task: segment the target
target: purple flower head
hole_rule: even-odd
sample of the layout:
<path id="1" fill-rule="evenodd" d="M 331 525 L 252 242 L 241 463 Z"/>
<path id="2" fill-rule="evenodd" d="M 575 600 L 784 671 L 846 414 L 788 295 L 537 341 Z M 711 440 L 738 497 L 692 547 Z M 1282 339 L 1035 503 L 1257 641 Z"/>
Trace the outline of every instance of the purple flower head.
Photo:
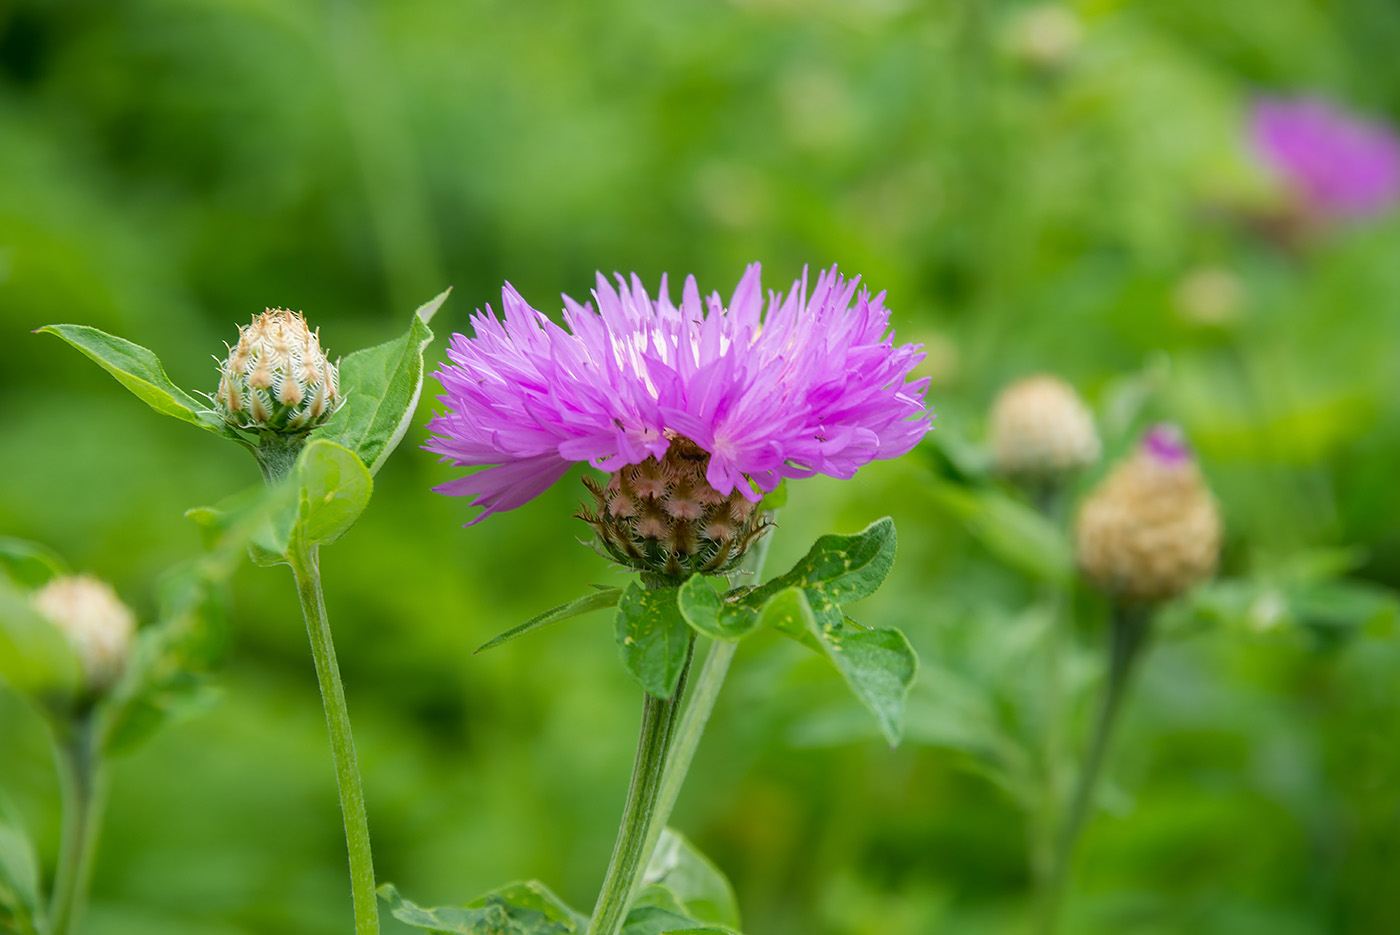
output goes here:
<path id="1" fill-rule="evenodd" d="M 1192 452 L 1180 428 L 1172 423 L 1159 423 L 1149 428 L 1144 434 L 1140 443 L 1140 451 L 1162 466 L 1167 467 L 1174 467 L 1190 463 L 1192 459 Z"/>
<path id="2" fill-rule="evenodd" d="M 1400 139 L 1385 125 L 1366 121 L 1318 98 L 1264 99 L 1255 102 L 1250 119 L 1251 141 L 1259 157 L 1291 187 L 1308 208 L 1325 217 L 1341 219 L 1378 214 L 1400 201 Z"/>
<path id="3" fill-rule="evenodd" d="M 599 274 L 591 303 L 581 305 L 565 295 L 562 327 L 529 305 L 508 283 L 502 290 L 503 321 L 489 307 L 473 315 L 474 337 L 453 334 L 445 363 L 435 375 L 442 385 L 445 411 L 428 422 L 433 436 L 425 447 L 457 465 L 486 469 L 435 488 L 442 494 L 466 496 L 485 510 L 472 521 L 522 505 L 548 488 L 576 461 L 610 472 L 665 455 L 673 439 L 686 438 L 709 456 L 704 479 L 721 495 L 737 492 L 754 503 L 785 479 L 821 474 L 847 479 L 869 461 L 900 456 L 912 449 L 932 426 L 924 405 L 928 379 L 908 382 L 910 372 L 923 357 L 917 345 L 894 345 L 883 293 L 873 296 L 832 269 L 819 275 L 810 293 L 806 273 L 785 296 L 770 292 L 765 303 L 758 263 L 748 268 L 726 307 L 717 293 L 702 299 L 693 276 L 686 279 L 679 306 L 673 304 L 663 275 L 658 298 L 652 300 L 636 275 L 613 284 Z"/>

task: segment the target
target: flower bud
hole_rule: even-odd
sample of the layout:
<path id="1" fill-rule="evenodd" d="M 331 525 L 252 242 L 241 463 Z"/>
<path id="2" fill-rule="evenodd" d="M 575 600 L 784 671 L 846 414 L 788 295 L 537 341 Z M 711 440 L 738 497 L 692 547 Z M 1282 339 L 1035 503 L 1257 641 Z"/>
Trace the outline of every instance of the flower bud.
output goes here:
<path id="1" fill-rule="evenodd" d="M 993 404 L 990 420 L 990 439 L 995 467 L 1000 472 L 1009 476 L 1028 479 L 1052 479 L 1092 464 L 1099 456 L 1101 448 L 1091 413 L 1068 383 L 1052 375 L 1043 374 L 1024 378 L 1005 388 Z"/>
<path id="2" fill-rule="evenodd" d="M 587 476 L 583 479 L 595 502 L 593 511 L 584 506 L 577 515 L 595 529 L 599 550 L 628 568 L 674 577 L 700 573 L 718 575 L 734 569 L 748 548 L 772 525 L 738 489 L 725 496 L 714 489 L 705 478 L 710 456 L 687 438 L 673 437 L 663 459 L 652 457 L 613 473 L 605 486 Z"/>
<path id="3" fill-rule="evenodd" d="M 1058 3 L 1044 3 L 1025 9 L 1012 21 L 1008 37 L 1008 44 L 1013 57 L 1027 66 L 1045 71 L 1055 71 L 1066 66 L 1078 52 L 1083 42 L 1083 24 L 1071 8 Z"/>
<path id="4" fill-rule="evenodd" d="M 1206 327 L 1228 326 L 1238 321 L 1243 315 L 1247 298 L 1243 283 L 1234 273 L 1227 269 L 1214 267 L 1203 267 L 1192 271 L 1179 282 L 1174 292 L 1173 303 L 1179 316 L 1190 324 Z"/>
<path id="5" fill-rule="evenodd" d="M 319 331 L 310 331 L 301 313 L 280 309 L 268 309 L 240 330 L 237 344 L 220 365 L 220 383 L 214 399 L 220 416 L 238 428 L 284 434 L 301 434 L 326 421 L 339 405 L 338 367 L 331 363 L 319 345 Z"/>
<path id="6" fill-rule="evenodd" d="M 1161 601 L 1178 595 L 1213 575 L 1221 546 L 1222 526 L 1217 504 L 1206 485 L 1181 434 L 1174 426 L 1160 425 L 1148 430 L 1135 453 L 1116 467 L 1081 506 L 1076 531 L 1078 562 L 1084 573 L 1101 591 L 1132 601 Z"/>
<path id="7" fill-rule="evenodd" d="M 107 690 L 117 681 L 126 667 L 135 630 L 134 616 L 108 584 L 88 575 L 57 577 L 34 593 L 32 600 L 36 610 L 64 634 L 78 659 L 88 688 L 96 694 Z"/>

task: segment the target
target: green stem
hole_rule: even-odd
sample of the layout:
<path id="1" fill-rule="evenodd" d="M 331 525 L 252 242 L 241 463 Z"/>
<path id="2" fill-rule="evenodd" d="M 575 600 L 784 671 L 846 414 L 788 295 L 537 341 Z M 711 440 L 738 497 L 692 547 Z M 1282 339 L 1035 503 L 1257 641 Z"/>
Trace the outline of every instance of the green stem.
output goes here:
<path id="1" fill-rule="evenodd" d="M 657 801 L 693 655 L 694 639 L 692 634 L 687 650 L 686 660 L 675 691 L 669 699 L 658 699 L 648 693 L 645 697 L 641 728 L 635 761 L 619 832 L 612 856 L 588 930 L 588 935 L 616 935 L 621 929 L 650 854 L 647 848 L 658 819 Z"/>
<path id="2" fill-rule="evenodd" d="M 1057 929 L 1059 913 L 1077 845 L 1092 805 L 1108 747 L 1135 665 L 1145 647 L 1151 624 L 1150 608 L 1115 604 L 1112 624 L 1108 678 L 1091 742 L 1055 851 L 1041 917 L 1043 935 L 1050 935 Z"/>
<path id="3" fill-rule="evenodd" d="M 348 711 L 323 598 L 317 548 L 303 543 L 295 534 L 288 554 L 306 622 L 327 721 L 347 842 L 356 935 L 377 935 L 379 928 L 371 847 L 366 813 Z"/>
<path id="4" fill-rule="evenodd" d="M 667 761 L 656 808 L 656 817 L 644 851 L 649 857 L 654 853 L 675 806 L 737 649 L 738 642 L 713 641 L 694 685 L 693 693 L 683 712 L 672 751 Z M 731 583 L 743 573 L 757 578 L 762 572 L 771 543 L 771 532 L 754 544 L 742 560 L 738 573 L 732 576 Z M 646 872 L 644 863 L 638 874 Z"/>
<path id="5" fill-rule="evenodd" d="M 95 710 L 77 716 L 69 725 L 55 727 L 55 750 L 60 780 L 63 809 L 62 837 L 50 909 L 52 935 L 69 935 L 74 929 L 86 901 L 94 862 L 104 800 L 105 784 L 100 734 Z"/>

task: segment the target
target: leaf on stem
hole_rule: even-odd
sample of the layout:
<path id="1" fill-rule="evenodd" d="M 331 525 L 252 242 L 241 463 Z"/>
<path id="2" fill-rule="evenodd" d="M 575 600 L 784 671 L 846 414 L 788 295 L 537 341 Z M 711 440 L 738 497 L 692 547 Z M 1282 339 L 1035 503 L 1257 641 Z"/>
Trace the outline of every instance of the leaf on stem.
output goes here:
<path id="1" fill-rule="evenodd" d="M 80 664 L 71 646 L 60 630 L 45 619 L 34 609 L 27 591 L 0 576 L 0 681 L 6 682 L 17 691 L 35 698 L 50 696 L 63 697 L 72 696 L 80 683 Z"/>
<path id="2" fill-rule="evenodd" d="M 496 636 L 478 648 L 475 652 L 480 653 L 538 629 L 596 610 L 616 606 L 623 592 L 621 588 L 611 587 L 575 599 L 548 610 Z"/>
<path id="3" fill-rule="evenodd" d="M 667 893 L 684 914 L 695 921 L 737 928 L 740 923 L 737 899 L 732 886 L 724 874 L 683 835 L 669 827 L 664 830 L 643 878 L 644 888 L 638 897 L 638 904 L 662 904 L 656 900 L 657 891 Z"/>
<path id="4" fill-rule="evenodd" d="M 327 423 L 313 432 L 311 438 L 336 442 L 356 453 L 374 476 L 402 438 L 412 420 L 421 392 L 424 375 L 423 353 L 434 336 L 427 323 L 449 296 L 450 288 L 416 310 L 406 333 L 386 343 L 349 354 L 340 364 L 340 384 L 346 400 Z"/>
<path id="5" fill-rule="evenodd" d="M 70 324 L 56 324 L 39 328 L 36 332 L 53 334 L 81 352 L 111 374 L 132 393 L 157 412 L 179 419 L 221 436 L 247 444 L 194 397 L 175 385 L 167 375 L 158 357 L 147 348 L 89 326 Z"/>
<path id="6" fill-rule="evenodd" d="M 220 697 L 204 675 L 222 660 L 229 641 L 224 586 L 234 564 L 212 554 L 174 568 L 158 584 L 158 622 L 140 630 L 126 672 L 111 696 L 107 749 L 112 756 L 131 752 L 166 724 L 205 713 Z"/>
<path id="7" fill-rule="evenodd" d="M 905 702 L 917 671 L 917 658 L 907 639 L 900 631 L 891 629 L 861 629 L 847 622 L 836 605 L 828 603 L 811 604 L 812 592 L 793 587 L 776 595 L 764 609 L 764 622 L 786 630 L 800 625 L 814 638 L 856 696 L 874 716 L 885 738 L 892 746 L 898 743 L 902 734 Z"/>
<path id="8" fill-rule="evenodd" d="M 5 802 L 0 799 L 0 932 L 14 932 L 18 935 L 31 935 L 40 931 L 42 924 L 42 916 L 37 855 L 30 840 L 13 816 Z"/>
<path id="9" fill-rule="evenodd" d="M 734 642 L 755 631 L 760 623 L 760 614 L 758 610 L 744 602 L 720 596 L 703 576 L 695 575 L 686 580 L 680 587 L 678 593 L 678 606 L 686 622 L 698 632 L 713 639 Z"/>
<path id="10" fill-rule="evenodd" d="M 39 588 L 55 577 L 70 573 L 67 565 L 58 554 L 37 542 L 9 537 L 0 537 L 0 574 L 7 575 L 16 584 L 25 588 Z"/>
<path id="11" fill-rule="evenodd" d="M 440 935 L 577 935 L 586 929 L 587 919 L 572 909 L 541 883 L 530 881 L 503 886 L 461 907 L 423 908 L 402 897 L 391 883 L 381 886 L 377 892 L 389 906 L 394 917 L 405 924 Z"/>
<path id="12" fill-rule="evenodd" d="M 661 699 L 671 698 L 675 691 L 689 651 L 690 630 L 677 604 L 678 587 L 667 587 L 645 590 L 635 583 L 630 583 L 619 599 L 615 628 L 617 640 L 624 665 L 636 681 L 650 694 Z"/>
<path id="13" fill-rule="evenodd" d="M 933 497 L 956 517 L 996 556 L 1024 573 L 1046 581 L 1065 584 L 1074 574 L 1073 550 L 1064 532 L 1048 519 L 1030 507 L 993 489 L 966 487 L 939 481 L 930 488 Z"/>
<path id="14" fill-rule="evenodd" d="M 698 923 L 682 914 L 664 907 L 641 905 L 630 910 L 622 929 L 622 935 L 737 935 L 736 931 L 730 928 Z"/>
<path id="15" fill-rule="evenodd" d="M 369 470 L 354 452 L 339 444 L 323 439 L 314 439 L 302 450 L 291 478 L 299 487 L 299 507 L 296 522 L 301 535 L 308 544 L 325 544 L 335 541 L 353 525 L 368 505 L 373 490 L 373 481 Z"/>

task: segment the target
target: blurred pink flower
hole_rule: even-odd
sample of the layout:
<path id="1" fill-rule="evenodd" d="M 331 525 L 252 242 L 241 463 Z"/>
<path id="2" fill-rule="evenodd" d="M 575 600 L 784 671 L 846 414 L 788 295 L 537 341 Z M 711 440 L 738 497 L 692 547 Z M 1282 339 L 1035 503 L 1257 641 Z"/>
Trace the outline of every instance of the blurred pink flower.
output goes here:
<path id="1" fill-rule="evenodd" d="M 1400 201 L 1400 141 L 1388 126 L 1360 118 L 1320 98 L 1306 97 L 1293 99 L 1267 98 L 1255 102 L 1250 119 L 1251 142 L 1262 161 L 1283 179 L 1303 202 L 1303 207 L 1324 219 L 1344 219 L 1376 215 Z"/>

